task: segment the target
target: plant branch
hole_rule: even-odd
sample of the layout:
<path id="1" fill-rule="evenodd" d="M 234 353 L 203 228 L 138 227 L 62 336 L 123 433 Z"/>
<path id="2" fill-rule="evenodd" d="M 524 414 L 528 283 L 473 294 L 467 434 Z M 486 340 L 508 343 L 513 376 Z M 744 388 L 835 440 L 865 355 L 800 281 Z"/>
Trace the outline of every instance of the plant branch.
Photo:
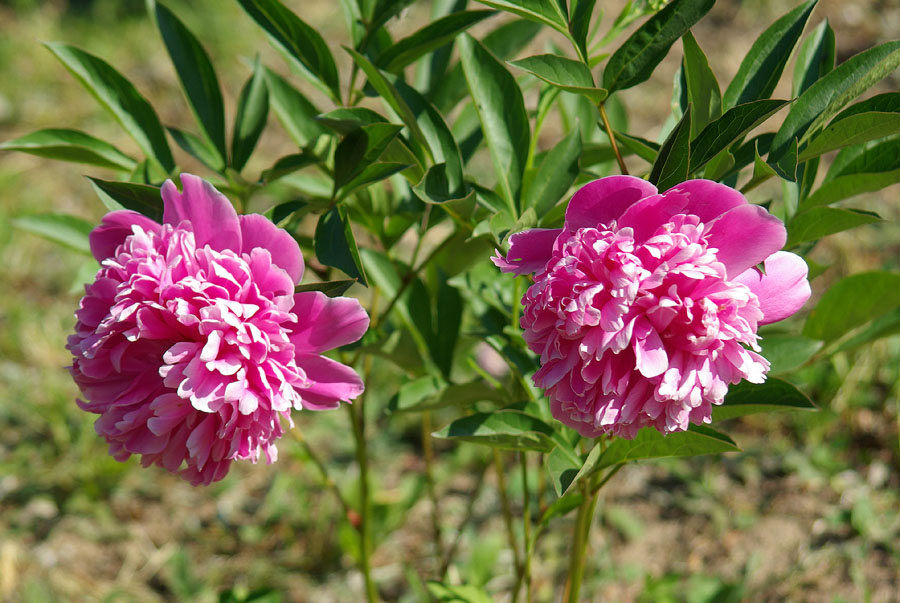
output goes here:
<path id="1" fill-rule="evenodd" d="M 606 112 L 604 103 L 599 103 L 598 107 L 605 131 L 610 141 L 611 147 L 614 153 L 621 171 L 622 175 L 628 175 L 629 173 L 623 158 L 620 152 Z"/>

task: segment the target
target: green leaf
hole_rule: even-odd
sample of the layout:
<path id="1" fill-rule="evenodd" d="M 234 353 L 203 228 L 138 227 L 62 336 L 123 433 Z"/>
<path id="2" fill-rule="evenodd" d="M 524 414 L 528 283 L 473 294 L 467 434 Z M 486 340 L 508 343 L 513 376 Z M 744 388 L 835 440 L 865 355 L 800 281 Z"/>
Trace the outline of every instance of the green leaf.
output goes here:
<path id="1" fill-rule="evenodd" d="M 895 69 L 900 63 L 900 40 L 882 44 L 855 55 L 815 82 L 795 102 L 772 143 L 772 148 L 767 159 L 769 163 L 778 162 L 791 151 L 792 140 L 799 139 L 805 140 L 817 131 L 822 124 L 860 94 L 875 84 Z"/>
<path id="2" fill-rule="evenodd" d="M 289 155 L 279 158 L 272 167 L 263 171 L 260 176 L 260 180 L 266 183 L 269 183 L 301 169 L 305 167 L 319 163 L 319 158 L 308 153 L 303 152 Z"/>
<path id="3" fill-rule="evenodd" d="M 136 165 L 136 161 L 108 143 L 80 131 L 68 129 L 43 129 L 0 144 L 0 150 L 19 151 L 46 158 L 92 165 L 100 167 L 131 171 Z"/>
<path id="4" fill-rule="evenodd" d="M 582 459 L 570 451 L 567 451 L 559 445 L 546 456 L 546 465 L 551 477 L 551 481 L 558 496 L 562 496 L 569 488 L 575 480 L 583 464 Z"/>
<path id="5" fill-rule="evenodd" d="M 407 163 L 389 162 L 384 162 L 381 161 L 368 165 L 335 193 L 334 198 L 339 201 L 359 190 L 377 182 L 384 180 L 397 173 L 402 172 L 413 166 Z"/>
<path id="6" fill-rule="evenodd" d="M 760 100 L 738 105 L 728 110 L 720 117 L 706 126 L 692 142 L 691 171 L 695 172 L 723 150 L 727 148 L 764 122 L 776 112 L 786 105 L 789 101 L 777 100 Z"/>
<path id="7" fill-rule="evenodd" d="M 448 384 L 442 379 L 430 376 L 426 376 L 406 383 L 400 387 L 399 393 L 391 399 L 389 406 L 390 412 L 419 412 L 443 408 L 451 406 L 467 407 L 479 401 L 504 402 L 504 396 L 481 379 L 461 384 Z"/>
<path id="8" fill-rule="evenodd" d="M 734 167 L 736 162 L 733 154 L 727 149 L 725 149 L 708 162 L 703 173 L 703 177 L 715 181 L 721 181 Z"/>
<path id="9" fill-rule="evenodd" d="M 95 225 L 81 218 L 66 214 L 49 213 L 45 214 L 18 216 L 12 220 L 12 224 L 17 227 L 78 252 L 91 256 L 89 236 Z"/>
<path id="10" fill-rule="evenodd" d="M 900 333 L 900 307 L 877 318 L 853 335 L 841 343 L 834 353 L 850 350 L 862 345 L 878 339 Z"/>
<path id="11" fill-rule="evenodd" d="M 745 184 L 742 190 L 747 191 L 768 179 L 777 175 L 775 170 L 761 158 L 759 151 L 759 139 L 755 140 L 755 147 L 753 165 L 753 172 L 750 181 Z"/>
<path id="12" fill-rule="evenodd" d="M 166 127 L 167 131 L 179 147 L 200 161 L 205 165 L 214 171 L 221 173 L 225 168 L 225 161 L 223 157 L 217 150 L 213 148 L 209 142 L 189 132 L 173 127 Z"/>
<path id="13" fill-rule="evenodd" d="M 446 164 L 440 163 L 429 168 L 420 182 L 414 186 L 414 190 L 421 199 L 428 203 L 441 204 L 472 199 L 475 192 L 471 191 L 467 193 L 459 187 L 453 188 L 448 177 Z"/>
<path id="14" fill-rule="evenodd" d="M 553 439 L 554 432 L 552 428 L 540 419 L 515 410 L 503 410 L 487 413 L 476 413 L 456 420 L 432 435 L 438 438 L 471 442 L 502 449 L 521 450 L 531 450 L 549 453 L 556 445 Z"/>
<path id="15" fill-rule="evenodd" d="M 337 69 L 332 55 L 321 35 L 277 0 L 238 0 L 246 12 L 265 30 L 276 47 L 315 85 L 337 102 L 340 102 L 340 88 Z"/>
<path id="16" fill-rule="evenodd" d="M 68 45 L 57 43 L 44 43 L 47 47 L 75 77 L 115 118 L 134 139 L 146 156 L 155 159 L 168 172 L 172 172 L 176 166 L 166 139 L 164 130 L 152 106 L 120 73 L 100 58 Z"/>
<path id="17" fill-rule="evenodd" d="M 342 135 L 346 135 L 362 126 L 379 123 L 387 123 L 387 119 L 376 112 L 370 109 L 362 107 L 351 107 L 347 108 L 339 108 L 324 114 L 315 116 L 315 120 Z"/>
<path id="18" fill-rule="evenodd" d="M 584 499 L 583 495 L 579 492 L 573 491 L 559 498 L 547 507 L 540 519 L 539 524 L 545 525 L 557 517 L 564 516 L 581 505 Z M 549 459 L 552 454 L 547 457 L 549 464 Z"/>
<path id="19" fill-rule="evenodd" d="M 807 37 L 801 46 L 795 63 L 792 87 L 792 96 L 797 97 L 807 90 L 810 86 L 834 68 L 835 62 L 835 38 L 834 33 L 826 18 Z"/>
<path id="20" fill-rule="evenodd" d="M 867 142 L 900 132 L 900 112 L 867 112 L 855 114 L 833 122 L 819 134 L 813 137 L 809 144 L 800 154 L 799 160 L 803 162 L 833 150 L 853 145 Z"/>
<path id="21" fill-rule="evenodd" d="M 303 147 L 328 131 L 313 119 L 320 112 L 306 97 L 283 78 L 269 68 L 264 67 L 270 105 L 286 132 L 297 146 Z"/>
<path id="22" fill-rule="evenodd" d="M 482 4 L 508 12 L 552 28 L 568 36 L 568 16 L 565 4 L 562 0 L 477 0 Z"/>
<path id="23" fill-rule="evenodd" d="M 375 163 L 403 127 L 399 125 L 382 123 L 374 123 L 357 128 L 350 132 L 337 146 L 334 156 L 334 186 L 336 191 L 348 183 L 372 164 Z"/>
<path id="24" fill-rule="evenodd" d="M 492 603 L 494 600 L 483 588 L 473 585 L 466 584 L 457 586 L 449 585 L 434 581 L 428 581 L 427 585 L 430 596 L 438 603 Z"/>
<path id="25" fill-rule="evenodd" d="M 824 181 L 829 182 L 840 176 L 862 173 L 872 173 L 885 172 L 900 169 L 900 136 L 896 136 L 886 140 L 875 141 L 842 149 L 835 158 L 827 173 Z"/>
<path id="26" fill-rule="evenodd" d="M 885 172 L 842 175 L 823 183 L 821 187 L 806 198 L 801 206 L 801 209 L 829 205 L 850 197 L 864 193 L 877 191 L 900 181 L 900 168 Z"/>
<path id="27" fill-rule="evenodd" d="M 618 142 L 637 155 L 646 161 L 652 164 L 655 162 L 660 150 L 660 145 L 654 142 L 639 137 L 626 134 L 618 131 L 614 131 L 614 136 Z"/>
<path id="28" fill-rule="evenodd" d="M 151 4 L 155 6 L 156 23 L 184 90 L 190 106 L 204 134 L 224 163 L 226 155 L 224 106 L 218 79 L 208 55 L 195 37 L 170 9 L 161 3 L 151 0 Z"/>
<path id="29" fill-rule="evenodd" d="M 712 407 L 712 417 L 714 421 L 718 421 L 746 415 L 767 412 L 798 410 L 817 410 L 816 406 L 810 401 L 808 397 L 794 386 L 786 381 L 770 377 L 764 383 L 754 384 L 743 381 L 736 385 L 730 386 L 723 405 Z"/>
<path id="30" fill-rule="evenodd" d="M 539 166 L 536 174 L 528 186 L 523 196 L 525 208 L 533 208 L 538 218 L 543 218 L 563 197 L 575 181 L 579 173 L 579 161 L 582 151 L 580 132 L 574 128 L 566 137 L 561 140 L 548 152 Z"/>
<path id="31" fill-rule="evenodd" d="M 817 240 L 825 236 L 860 226 L 881 221 L 881 217 L 872 212 L 852 209 L 825 207 L 813 207 L 796 214 L 788 226 L 788 237 L 785 247 L 791 247 L 804 242 Z"/>
<path id="32" fill-rule="evenodd" d="M 691 456 L 736 451 L 740 451 L 733 440 L 726 435 L 705 426 L 691 424 L 687 431 L 671 433 L 665 436 L 652 427 L 646 427 L 640 430 L 634 439 L 630 440 L 619 438 L 613 440 L 606 450 L 600 457 L 595 467 L 596 470 L 635 460 L 654 458 Z"/>
<path id="33" fill-rule="evenodd" d="M 358 281 L 354 279 L 344 279 L 338 280 L 303 284 L 296 286 L 294 292 L 297 293 L 313 291 L 319 291 L 324 293 L 329 297 L 340 297 L 353 285 Z"/>
<path id="34" fill-rule="evenodd" d="M 712 8 L 715 0 L 674 0 L 653 16 L 628 38 L 622 46 L 612 54 L 603 73 L 603 87 L 611 93 L 618 90 L 629 88 L 648 79 L 655 68 L 663 59 L 674 42 L 680 38 Z"/>
<path id="35" fill-rule="evenodd" d="M 786 152 L 775 160 L 773 159 L 771 150 L 767 159 L 767 163 L 780 177 L 792 182 L 796 182 L 799 159 L 799 142 L 797 138 L 794 138 L 789 145 Z"/>
<path id="36" fill-rule="evenodd" d="M 253 151 L 265 125 L 268 114 L 268 92 L 265 82 L 265 76 L 258 58 L 255 63 L 253 73 L 243 87 L 240 94 L 233 132 L 231 166 L 238 172 L 242 170 Z"/>
<path id="37" fill-rule="evenodd" d="M 875 271 L 852 275 L 840 280 L 827 290 L 809 316 L 803 330 L 803 336 L 828 342 L 836 340 L 855 328 L 895 308 L 900 305 L 900 274 Z"/>
<path id="38" fill-rule="evenodd" d="M 900 92 L 889 92 L 876 95 L 872 97 L 854 104 L 848 107 L 842 111 L 832 120 L 831 125 L 851 116 L 869 112 L 897 113 L 900 112 Z"/>
<path id="39" fill-rule="evenodd" d="M 413 2 L 413 0 L 377 0 L 371 3 L 375 5 L 369 21 L 369 30 L 372 31 L 376 30 L 398 13 Z"/>
<path id="40" fill-rule="evenodd" d="M 339 269 L 365 286 L 367 282 L 360 260 L 358 249 L 348 220 L 345 211 L 342 206 L 334 206 L 320 217 L 315 232 L 315 250 L 316 256 L 321 263 Z"/>
<path id="41" fill-rule="evenodd" d="M 724 98 L 725 107 L 729 108 L 741 104 L 770 97 L 775 88 L 818 0 L 811 0 L 797 7 L 776 21 L 758 37 L 743 60 L 734 78 L 725 91 Z"/>
<path id="42" fill-rule="evenodd" d="M 491 156 L 493 165 L 502 194 L 513 213 L 518 213 L 520 190 L 530 142 L 530 128 L 522 94 L 515 79 L 493 55 L 478 41 L 464 33 L 458 40 L 460 57 L 469 90 L 472 96 Z"/>
<path id="43" fill-rule="evenodd" d="M 508 62 L 513 66 L 527 71 L 545 82 L 569 92 L 583 95 L 592 100 L 595 104 L 604 101 L 608 95 L 607 91 L 594 85 L 593 79 L 590 71 L 583 63 L 561 56 L 550 54 L 543 54 Z"/>
<path id="44" fill-rule="evenodd" d="M 91 182 L 100 190 L 126 209 L 131 209 L 161 224 L 163 217 L 163 203 L 159 187 L 127 182 L 109 181 L 88 177 Z"/>
<path id="45" fill-rule="evenodd" d="M 771 364 L 769 376 L 786 373 L 798 368 L 808 361 L 811 357 L 823 347 L 823 342 L 796 335 L 777 334 L 773 335 L 765 335 L 761 342 L 762 354 Z"/>
<path id="46" fill-rule="evenodd" d="M 577 52 L 582 60 L 587 61 L 588 56 L 587 39 L 589 35 L 592 16 L 597 0 L 571 0 L 570 3 L 571 10 L 568 25 L 568 29 Z"/>
<path id="47" fill-rule="evenodd" d="M 722 114 L 722 99 L 718 83 L 708 63 L 708 59 L 699 46 L 689 30 L 682 38 L 684 53 L 682 68 L 687 90 L 687 101 L 692 105 L 692 139 L 696 137 L 710 122 L 719 118 Z"/>
<path id="48" fill-rule="evenodd" d="M 690 171 L 690 157 L 691 109 L 689 105 L 683 116 L 661 147 L 653 165 L 649 178 L 650 182 L 657 186 L 658 190 L 662 192 L 688 179 Z"/>
<path id="49" fill-rule="evenodd" d="M 450 379 L 463 313 L 463 301 L 459 290 L 446 282 L 445 275 L 441 275 L 435 307 L 434 330 L 434 337 L 429 340 L 430 353 L 436 364 L 446 378 Z"/>
<path id="50" fill-rule="evenodd" d="M 451 41 L 459 34 L 475 24 L 494 14 L 494 11 L 480 10 L 482 11 L 463 11 L 454 13 L 438 19 L 407 37 L 397 41 L 378 57 L 375 61 L 375 65 L 386 71 L 396 72 L 412 63 L 422 56 L 437 49 Z"/>

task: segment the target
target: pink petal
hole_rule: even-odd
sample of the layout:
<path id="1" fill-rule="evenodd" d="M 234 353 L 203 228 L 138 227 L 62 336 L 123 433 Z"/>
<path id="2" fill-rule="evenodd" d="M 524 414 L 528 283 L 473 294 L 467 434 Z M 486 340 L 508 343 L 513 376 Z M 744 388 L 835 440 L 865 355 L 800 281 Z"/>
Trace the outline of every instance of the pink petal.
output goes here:
<path id="1" fill-rule="evenodd" d="M 91 231 L 89 238 L 91 250 L 98 262 L 114 256 L 116 248 L 129 236 L 133 233 L 132 225 L 139 225 L 144 231 L 158 233 L 160 229 L 160 225 L 152 220 L 132 210 L 119 210 L 108 213 L 103 217 L 100 225 Z"/>
<path id="2" fill-rule="evenodd" d="M 585 227 L 595 227 L 608 224 L 617 219 L 631 206 L 639 200 L 657 194 L 657 188 L 643 179 L 632 176 L 621 175 L 602 178 L 589 183 L 577 191 L 569 203 L 566 213 L 566 227 L 570 232 Z"/>
<path id="3" fill-rule="evenodd" d="M 780 249 L 786 241 L 786 229 L 780 220 L 770 214 L 762 207 L 748 204 L 734 208 L 711 223 L 708 238 L 708 245 L 718 249 L 716 256 L 718 260 L 724 264 L 729 278 L 733 277 L 758 264 Z"/>
<path id="4" fill-rule="evenodd" d="M 302 277 L 304 269 L 304 262 L 297 242 L 284 230 L 280 228 L 263 216 L 257 214 L 239 215 L 239 219 L 242 241 L 241 253 L 249 254 L 255 247 L 261 247 L 269 250 L 274 264 L 288 272 L 294 283 L 299 283 Z"/>
<path id="5" fill-rule="evenodd" d="M 808 267 L 802 258 L 790 252 L 779 251 L 768 257 L 764 262 L 765 274 L 763 274 L 755 267 L 749 269 L 737 276 L 734 280 L 748 286 L 759 299 L 763 317 L 759 324 L 768 324 L 782 320 L 796 313 L 810 297 L 811 291 L 808 279 Z"/>
<path id="6" fill-rule="evenodd" d="M 666 191 L 663 196 L 670 199 L 684 197 L 686 206 L 690 207 L 690 212 L 700 218 L 702 222 L 708 223 L 733 208 L 748 204 L 746 198 L 738 191 L 723 184 L 709 180 L 697 179 L 683 182 Z"/>
<path id="7" fill-rule="evenodd" d="M 321 292 L 303 292 L 294 295 L 294 305 L 292 312 L 297 315 L 299 323 L 289 336 L 298 355 L 320 353 L 359 340 L 367 330 L 369 323 L 369 318 L 357 299 L 342 297 L 330 298 Z"/>
<path id="8" fill-rule="evenodd" d="M 297 358 L 297 365 L 303 369 L 313 384 L 310 388 L 300 390 L 304 408 L 315 410 L 320 410 L 336 408 L 340 401 L 350 401 L 363 392 L 364 388 L 362 380 L 352 368 L 325 357 L 316 355 L 305 355 Z"/>
<path id="9" fill-rule="evenodd" d="M 504 272 L 512 272 L 518 275 L 537 272 L 544 267 L 551 256 L 554 243 L 562 229 L 532 229 L 514 234 L 510 238 L 510 246 L 506 258 L 502 258 L 499 254 L 491 258 L 492 262 Z"/>
<path id="10" fill-rule="evenodd" d="M 220 251 L 227 249 L 241 251 L 241 229 L 236 212 L 230 201 L 209 183 L 194 175 L 181 174 L 183 192 L 179 193 L 174 183 L 169 179 L 162 185 L 162 196 L 164 203 L 163 223 L 175 226 L 185 220 L 190 221 L 198 250 L 208 244 L 214 249 Z"/>

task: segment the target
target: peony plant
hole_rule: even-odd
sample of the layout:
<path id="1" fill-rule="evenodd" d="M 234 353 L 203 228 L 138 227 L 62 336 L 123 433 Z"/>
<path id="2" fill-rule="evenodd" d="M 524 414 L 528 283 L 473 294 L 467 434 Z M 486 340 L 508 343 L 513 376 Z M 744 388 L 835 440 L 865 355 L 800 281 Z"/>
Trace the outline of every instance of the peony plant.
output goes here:
<path id="1" fill-rule="evenodd" d="M 195 485 L 242 479 L 233 461 L 276 461 L 276 441 L 291 428 L 307 460 L 345 513 L 367 601 L 381 599 L 372 556 L 390 530 L 373 510 L 383 462 L 367 446 L 373 432 L 396 439 L 411 415 L 420 431 L 422 490 L 433 520 L 430 556 L 410 561 L 436 601 L 581 599 L 584 575 L 600 562 L 586 555 L 599 490 L 630 462 L 739 451 L 721 421 L 757 412 L 816 408 L 790 380 L 790 371 L 897 331 L 900 275 L 885 270 L 847 276 L 811 298 L 821 267 L 806 260 L 821 239 L 878 220 L 877 214 L 833 205 L 900 181 L 900 94 L 889 92 L 858 98 L 900 66 L 900 40 L 879 44 L 836 64 L 834 34 L 826 20 L 805 34 L 818 0 L 799 3 L 759 35 L 724 89 L 691 29 L 712 9 L 715 0 L 630 1 L 610 20 L 590 0 L 490 0 L 430 3 L 431 21 L 405 37 L 393 39 L 409 0 L 342 0 L 347 38 L 327 41 L 303 16 L 301 2 L 237 0 L 287 63 L 253 62 L 229 129 L 217 73 L 201 41 L 164 2 L 147 2 L 195 122 L 164 126 L 150 103 L 120 71 L 90 52 L 62 43 L 47 43 L 51 52 L 135 140 L 130 150 L 70 128 L 40 130 L 3 143 L 1 149 L 87 164 L 102 172 L 89 182 L 109 211 L 98 225 L 59 214 L 32 216 L 18 224 L 59 241 L 86 234 L 87 280 L 68 347 L 81 408 L 98 416 L 94 426 L 118 461 L 139 454 L 142 466 L 177 473 Z M 466 585 L 459 580 L 460 548 L 441 516 L 444 469 L 456 446 L 472 445 L 483 477 L 496 491 L 512 561 L 491 568 L 500 581 Z M 334 479 L 347 462 L 324 457 L 292 422 L 292 411 L 346 408 L 356 455 L 353 487 Z M 658 140 L 629 126 L 626 90 L 643 85 L 669 54 L 680 56 L 671 98 L 659 99 Z M 544 533 L 563 523 L 570 530 L 568 567 L 549 570 L 552 584 L 534 585 Z M 785 77 L 792 81 L 790 96 L 771 98 Z M 280 156 L 265 156 L 256 146 L 263 135 Z M 204 170 L 203 177 L 180 172 L 185 162 Z M 340 69 L 333 53 L 341 51 L 350 67 Z M 451 530 L 463 535 L 471 515 Z M 773 366 L 789 353 L 790 368 Z"/>

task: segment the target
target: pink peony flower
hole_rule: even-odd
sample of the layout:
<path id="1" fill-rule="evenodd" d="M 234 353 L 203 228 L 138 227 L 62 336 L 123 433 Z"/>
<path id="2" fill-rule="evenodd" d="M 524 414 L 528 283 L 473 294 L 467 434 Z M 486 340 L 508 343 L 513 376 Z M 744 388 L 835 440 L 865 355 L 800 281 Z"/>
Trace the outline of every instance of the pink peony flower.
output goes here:
<path id="1" fill-rule="evenodd" d="M 195 485 L 222 480 L 234 459 L 257 461 L 262 452 L 270 463 L 277 459 L 276 440 L 292 425 L 290 409 L 330 410 L 358 396 L 365 388 L 353 369 L 321 355 L 324 351 L 358 340 L 368 328 L 368 317 L 355 298 L 329 298 L 318 292 L 293 293 L 305 266 L 295 239 L 260 215 L 237 215 L 230 202 L 211 185 L 195 176 L 182 174 L 183 194 L 169 180 L 161 187 L 164 206 L 163 225 L 132 211 L 111 211 L 90 235 L 91 249 L 102 267 L 80 303 L 75 330 L 67 345 L 74 357 L 70 371 L 86 399 L 77 401 L 82 409 L 99 415 L 94 429 L 108 441 L 111 454 L 120 462 L 138 453 L 144 466 L 154 464 L 181 475 Z"/>
<path id="2" fill-rule="evenodd" d="M 689 423 L 710 423 L 712 405 L 722 404 L 729 385 L 745 379 L 756 384 L 764 380 L 770 364 L 759 353 L 757 326 L 782 320 L 799 310 L 810 295 L 806 263 L 795 254 L 779 251 L 787 238 L 783 224 L 761 207 L 749 204 L 739 192 L 707 179 L 683 182 L 660 195 L 652 184 L 631 176 L 613 176 L 594 181 L 581 188 L 570 200 L 563 229 L 535 229 L 512 235 L 507 256 L 491 258 L 505 272 L 534 273 L 534 283 L 524 295 L 521 323 L 528 346 L 541 357 L 541 369 L 533 376 L 536 384 L 547 391 L 554 417 L 589 437 L 610 434 L 632 439 L 640 428 L 650 425 L 665 434 L 688 429 Z"/>

